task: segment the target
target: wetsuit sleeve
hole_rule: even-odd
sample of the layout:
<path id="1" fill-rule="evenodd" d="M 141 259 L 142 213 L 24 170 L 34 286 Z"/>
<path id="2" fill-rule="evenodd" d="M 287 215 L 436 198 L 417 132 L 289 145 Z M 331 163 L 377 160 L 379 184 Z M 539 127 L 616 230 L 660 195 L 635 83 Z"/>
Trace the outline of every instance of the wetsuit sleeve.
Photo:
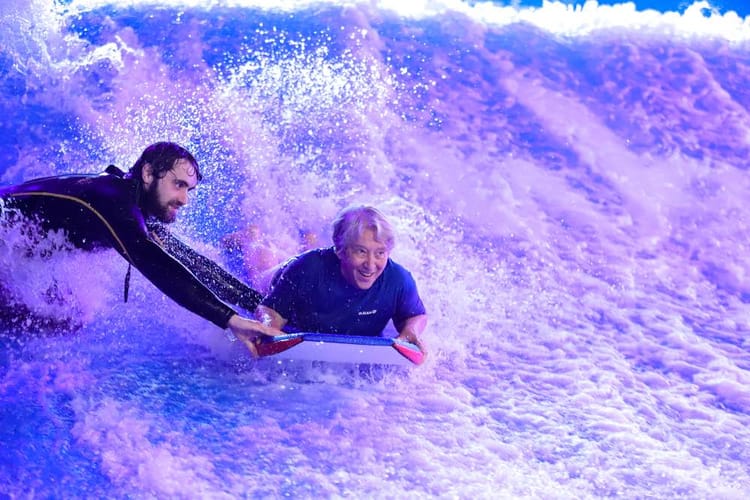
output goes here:
<path id="1" fill-rule="evenodd" d="M 135 203 L 135 184 L 116 175 L 81 176 L 39 179 L 0 191 L 0 195 L 12 200 L 13 208 L 21 211 L 24 215 L 39 218 L 43 223 L 44 229 L 63 229 L 72 243 L 81 248 L 112 247 L 135 267 L 160 290 L 180 305 L 222 328 L 226 328 L 230 317 L 235 314 L 234 309 L 223 302 L 192 273 L 186 267 L 150 238 L 142 213 Z"/>
<path id="2" fill-rule="evenodd" d="M 175 237 L 168 231 L 156 225 L 152 230 L 166 250 L 186 267 L 206 286 L 222 300 L 251 312 L 255 310 L 262 298 L 261 294 L 242 282 L 213 261 L 200 254 Z"/>
<path id="3" fill-rule="evenodd" d="M 215 294 L 205 286 L 184 266 L 153 241 L 143 237 L 143 241 L 125 242 L 125 247 L 132 263 L 145 277 L 164 293 L 181 306 L 210 321 L 221 328 L 226 328 L 229 320 L 236 312 L 230 307 L 217 298 Z"/>

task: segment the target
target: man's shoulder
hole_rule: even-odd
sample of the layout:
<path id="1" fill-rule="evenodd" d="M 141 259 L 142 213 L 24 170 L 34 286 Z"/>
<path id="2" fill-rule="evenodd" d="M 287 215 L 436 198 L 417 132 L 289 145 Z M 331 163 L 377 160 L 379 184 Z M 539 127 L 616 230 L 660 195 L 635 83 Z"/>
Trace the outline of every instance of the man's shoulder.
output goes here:
<path id="1" fill-rule="evenodd" d="M 291 258 L 279 266 L 271 281 L 271 294 L 277 288 L 276 285 L 280 280 L 297 285 L 302 282 L 308 283 L 317 281 L 330 274 L 330 270 L 335 268 L 337 258 L 332 249 L 322 248 L 308 250 Z"/>
<path id="2" fill-rule="evenodd" d="M 395 276 L 411 276 L 410 271 L 406 267 L 402 265 L 390 258 L 389 257 L 387 266 L 385 271 L 389 274 Z"/>
<path id="3" fill-rule="evenodd" d="M 387 266 L 383 273 L 383 277 L 385 282 L 389 288 L 396 289 L 409 288 L 416 285 L 415 279 L 411 273 L 407 268 L 391 259 L 389 259 Z"/>
<path id="4" fill-rule="evenodd" d="M 75 196 L 80 194 L 95 193 L 100 193 L 105 196 L 115 196 L 119 194 L 127 194 L 130 190 L 132 182 L 120 175 L 114 175 L 108 171 L 102 174 L 94 174 L 78 173 L 32 179 L 19 184 L 4 187 L 0 192 L 11 195 L 22 193 L 43 193 Z"/>
<path id="5" fill-rule="evenodd" d="M 334 264 L 338 260 L 332 247 L 327 248 L 319 248 L 308 250 L 292 258 L 289 263 L 302 267 L 318 267 L 322 268 Z"/>

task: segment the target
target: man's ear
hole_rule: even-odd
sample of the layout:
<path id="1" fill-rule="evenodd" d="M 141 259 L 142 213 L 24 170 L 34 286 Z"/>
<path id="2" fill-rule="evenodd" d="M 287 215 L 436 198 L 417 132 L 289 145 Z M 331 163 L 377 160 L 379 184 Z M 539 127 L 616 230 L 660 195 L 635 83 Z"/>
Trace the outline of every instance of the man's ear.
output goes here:
<path id="1" fill-rule="evenodd" d="M 148 188 L 153 181 L 154 180 L 153 169 L 150 163 L 145 163 L 142 168 L 141 174 L 144 187 Z"/>

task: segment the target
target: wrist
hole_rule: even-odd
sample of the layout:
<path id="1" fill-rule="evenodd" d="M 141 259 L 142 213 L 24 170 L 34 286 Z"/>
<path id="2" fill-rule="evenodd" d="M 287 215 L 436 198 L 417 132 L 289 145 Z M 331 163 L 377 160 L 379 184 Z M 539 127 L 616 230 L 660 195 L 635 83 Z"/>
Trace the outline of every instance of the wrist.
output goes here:
<path id="1" fill-rule="evenodd" d="M 239 318 L 238 314 L 234 313 L 232 313 L 229 317 L 225 328 L 233 329 L 236 326 L 237 318 Z"/>
<path id="2" fill-rule="evenodd" d="M 417 340 L 417 335 L 411 330 L 405 329 L 400 332 L 399 337 L 405 340 L 409 341 L 413 341 Z"/>

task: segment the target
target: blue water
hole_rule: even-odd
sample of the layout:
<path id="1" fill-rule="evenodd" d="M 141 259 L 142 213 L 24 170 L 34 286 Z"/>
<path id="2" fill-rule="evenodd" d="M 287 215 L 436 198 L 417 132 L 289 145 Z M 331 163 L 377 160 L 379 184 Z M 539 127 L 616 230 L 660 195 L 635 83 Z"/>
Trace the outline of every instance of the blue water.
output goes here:
<path id="1" fill-rule="evenodd" d="M 398 233 L 394 258 L 413 271 L 431 318 L 424 338 L 431 351 L 425 365 L 411 370 L 251 360 L 224 332 L 183 310 L 134 272 L 128 304 L 121 301 L 126 262 L 112 252 L 46 251 L 66 246 L 61 234 L 50 234 L 31 252 L 18 228 L 3 228 L 0 240 L 0 283 L 33 317 L 0 331 L 0 495 L 12 498 L 603 498 L 746 498 L 750 492 L 750 263 L 747 159 L 750 155 L 750 11 L 738 2 L 536 3 L 490 2 L 290 2 L 270 10 L 251 0 L 203 8 L 185 0 L 96 2 L 8 1 L 0 4 L 0 183 L 8 184 L 42 175 L 101 171 L 109 162 L 128 168 L 146 144 L 159 140 L 178 140 L 197 155 L 206 176 L 174 230 L 208 255 L 243 273 L 221 249 L 223 236 L 254 223 L 280 259 L 297 251 L 299 230 L 314 230 L 326 245 L 330 221 L 339 208 L 351 202 L 377 203 L 392 219 Z"/>

